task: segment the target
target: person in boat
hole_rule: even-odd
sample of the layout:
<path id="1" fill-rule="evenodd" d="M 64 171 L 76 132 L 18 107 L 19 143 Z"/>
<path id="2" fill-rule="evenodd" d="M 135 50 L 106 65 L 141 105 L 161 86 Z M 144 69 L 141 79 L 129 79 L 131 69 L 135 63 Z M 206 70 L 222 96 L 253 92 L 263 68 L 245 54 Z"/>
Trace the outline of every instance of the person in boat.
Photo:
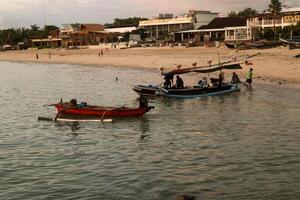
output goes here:
<path id="1" fill-rule="evenodd" d="M 231 83 L 234 84 L 240 83 L 241 82 L 238 76 L 235 72 L 233 72 L 232 77 Z"/>
<path id="2" fill-rule="evenodd" d="M 222 74 L 219 74 L 218 85 L 218 87 L 222 88 L 223 84 L 223 79 L 224 81 Z"/>
<path id="3" fill-rule="evenodd" d="M 213 87 L 217 87 L 219 82 L 219 79 L 217 78 L 210 78 L 211 86 Z"/>
<path id="4" fill-rule="evenodd" d="M 165 80 L 164 84 L 164 88 L 166 88 L 167 89 L 172 87 L 173 83 L 173 75 L 171 75 L 167 74 L 166 76 L 165 74 L 164 80 Z"/>
<path id="5" fill-rule="evenodd" d="M 140 95 L 139 99 L 138 97 L 139 103 L 139 107 L 142 108 L 147 108 L 148 106 L 148 102 L 146 98 L 142 95 Z"/>
<path id="6" fill-rule="evenodd" d="M 181 89 L 184 88 L 184 83 L 182 79 L 183 78 L 180 78 L 177 74 L 176 79 L 176 87 L 177 89 Z"/>
<path id="7" fill-rule="evenodd" d="M 247 73 L 246 82 L 248 86 L 251 86 L 252 82 L 253 74 L 253 68 L 250 68 L 249 72 Z"/>
<path id="8" fill-rule="evenodd" d="M 224 70 L 223 72 L 221 69 L 220 74 L 222 78 L 222 81 L 225 82 L 225 75 Z"/>
<path id="9" fill-rule="evenodd" d="M 203 88 L 207 88 L 208 87 L 207 78 L 206 79 L 205 75 L 201 81 L 200 79 L 198 83 L 199 87 Z"/>
<path id="10" fill-rule="evenodd" d="M 77 100 L 75 99 L 71 99 L 71 101 L 70 102 L 72 107 L 75 108 L 77 107 Z"/>

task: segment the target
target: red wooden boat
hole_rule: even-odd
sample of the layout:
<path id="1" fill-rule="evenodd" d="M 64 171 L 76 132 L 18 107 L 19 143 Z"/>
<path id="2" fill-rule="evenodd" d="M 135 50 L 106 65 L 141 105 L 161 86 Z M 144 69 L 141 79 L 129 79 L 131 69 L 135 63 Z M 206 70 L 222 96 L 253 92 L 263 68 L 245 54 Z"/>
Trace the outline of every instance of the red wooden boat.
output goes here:
<path id="1" fill-rule="evenodd" d="M 76 100 L 74 99 L 69 102 L 61 102 L 57 104 L 53 104 L 56 108 L 58 112 L 55 120 L 59 120 L 61 121 L 70 119 L 71 120 L 99 120 L 101 121 L 105 119 L 119 118 L 126 117 L 134 117 L 143 115 L 155 107 L 148 106 L 147 100 L 143 98 L 139 99 L 140 104 L 138 108 L 130 108 L 122 106 L 123 107 L 108 107 L 100 106 L 88 105 L 84 103 L 77 104 Z"/>

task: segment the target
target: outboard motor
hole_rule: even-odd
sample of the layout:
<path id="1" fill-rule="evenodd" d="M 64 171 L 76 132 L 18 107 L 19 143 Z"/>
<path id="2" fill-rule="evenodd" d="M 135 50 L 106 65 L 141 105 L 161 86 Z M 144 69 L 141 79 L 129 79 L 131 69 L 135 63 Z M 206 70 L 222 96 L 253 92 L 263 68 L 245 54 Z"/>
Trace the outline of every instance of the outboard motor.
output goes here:
<path id="1" fill-rule="evenodd" d="M 142 96 L 144 95 L 140 95 L 139 100 L 139 107 L 142 108 L 147 108 L 148 107 L 148 103 L 147 99 Z"/>

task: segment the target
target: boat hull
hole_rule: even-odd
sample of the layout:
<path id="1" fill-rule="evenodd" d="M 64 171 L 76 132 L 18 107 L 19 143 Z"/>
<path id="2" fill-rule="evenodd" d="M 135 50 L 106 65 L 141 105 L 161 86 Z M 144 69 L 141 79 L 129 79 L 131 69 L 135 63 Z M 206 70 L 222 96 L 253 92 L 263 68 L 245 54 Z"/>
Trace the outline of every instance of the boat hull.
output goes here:
<path id="1" fill-rule="evenodd" d="M 235 92 L 240 90 L 240 85 L 236 84 L 227 84 L 221 87 L 216 87 L 202 88 L 195 86 L 197 87 L 190 87 L 182 89 L 169 89 L 159 88 L 157 87 L 153 93 L 154 88 L 153 87 L 149 88 L 149 92 L 147 89 L 147 86 L 139 87 L 144 89 L 136 91 L 138 89 L 136 88 L 133 90 L 140 94 L 151 96 L 160 96 L 178 98 L 197 98 L 209 96 L 219 95 L 227 93 Z"/>
<path id="2" fill-rule="evenodd" d="M 80 108 L 68 107 L 71 105 L 68 103 L 64 103 L 60 104 L 56 104 L 55 106 L 58 112 L 58 114 L 57 118 L 70 119 L 90 119 L 101 120 L 109 118 L 115 118 L 134 117 L 141 116 L 148 112 L 149 111 L 154 108 L 149 106 L 142 108 L 143 107 L 136 108 L 118 107 L 120 108 L 111 107 L 89 106 L 88 106 L 84 108 Z"/>
<path id="3" fill-rule="evenodd" d="M 160 90 L 159 86 L 152 86 L 154 85 L 145 86 L 141 85 L 137 85 L 133 87 L 133 90 L 140 95 L 151 96 L 156 96 L 157 94 Z"/>
<path id="4" fill-rule="evenodd" d="M 194 89 L 188 90 L 190 89 L 183 90 L 185 89 L 179 90 L 181 91 L 168 90 L 161 95 L 164 96 L 174 98 L 186 98 L 184 99 L 193 98 L 198 98 L 210 96 L 222 95 L 223 94 L 235 92 L 240 90 L 240 86 L 238 85 L 227 85 L 220 88 L 210 88 Z"/>

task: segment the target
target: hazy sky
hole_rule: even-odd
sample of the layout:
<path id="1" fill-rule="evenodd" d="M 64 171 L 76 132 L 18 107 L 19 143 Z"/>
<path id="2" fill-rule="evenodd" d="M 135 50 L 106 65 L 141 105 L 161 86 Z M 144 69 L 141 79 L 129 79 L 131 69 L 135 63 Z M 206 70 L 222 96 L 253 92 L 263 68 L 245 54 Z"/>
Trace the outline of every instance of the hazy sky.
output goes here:
<path id="1" fill-rule="evenodd" d="M 260 11 L 264 10 L 267 6 L 270 0 L 0 0 L 0 28 L 15 27 L 27 27 L 32 24 L 36 24 L 42 26 L 46 20 L 46 24 L 53 24 L 59 26 L 64 23 L 78 22 L 81 23 L 101 23 L 112 22 L 114 18 L 132 17 L 136 16 L 147 17 L 152 17 L 157 15 L 160 13 L 168 13 L 181 14 L 186 13 L 189 9 L 206 10 L 216 11 L 223 15 L 224 15 L 232 10 L 240 10 L 247 7 L 252 7 Z M 300 6 L 300 0 L 287 0 L 282 2 L 292 6 Z M 44 12 L 45 14 L 45 21 L 44 18 Z"/>

